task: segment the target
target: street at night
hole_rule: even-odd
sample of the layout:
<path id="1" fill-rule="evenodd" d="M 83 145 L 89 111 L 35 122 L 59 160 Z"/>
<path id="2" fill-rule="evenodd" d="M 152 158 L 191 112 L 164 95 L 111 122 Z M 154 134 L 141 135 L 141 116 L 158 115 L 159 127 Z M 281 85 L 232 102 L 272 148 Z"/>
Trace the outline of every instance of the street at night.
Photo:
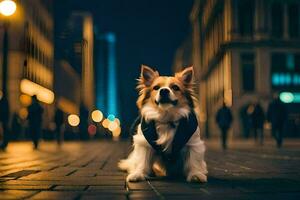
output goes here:
<path id="1" fill-rule="evenodd" d="M 0 200 L 13 199 L 27 200 L 32 199 L 84 200 L 93 199 L 146 199 L 259 200 L 300 200 L 300 0 L 84 0 L 0 0 Z"/>
<path id="2" fill-rule="evenodd" d="M 11 144 L 5 153 L 0 153 L 1 162 L 0 173 L 0 199 L 254 199 L 298 199 L 300 195 L 300 175 L 299 171 L 300 159 L 299 141 L 287 141 L 284 149 L 277 150 L 273 141 L 267 141 L 268 145 L 264 147 L 248 142 L 236 141 L 234 146 L 226 152 L 220 149 L 218 143 L 209 142 L 206 157 L 209 172 L 208 177 L 208 183 L 202 184 L 187 183 L 183 180 L 175 180 L 151 178 L 139 183 L 125 183 L 125 174 L 117 169 L 118 160 L 125 157 L 130 149 L 129 142 L 123 141 L 115 142 L 107 141 L 99 142 L 67 142 L 60 148 L 53 142 L 43 142 L 40 150 L 33 151 L 31 142 L 16 142 Z"/>

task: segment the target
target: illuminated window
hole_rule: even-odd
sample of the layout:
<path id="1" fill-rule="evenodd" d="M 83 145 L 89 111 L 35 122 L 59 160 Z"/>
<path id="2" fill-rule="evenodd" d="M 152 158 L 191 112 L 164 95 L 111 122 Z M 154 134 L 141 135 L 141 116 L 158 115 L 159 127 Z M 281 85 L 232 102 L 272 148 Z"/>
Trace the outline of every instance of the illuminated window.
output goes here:
<path id="1" fill-rule="evenodd" d="M 245 53 L 241 55 L 241 59 L 242 75 L 242 82 L 243 90 L 247 92 L 251 92 L 254 91 L 255 87 L 255 63 L 254 54 L 252 53 Z"/>

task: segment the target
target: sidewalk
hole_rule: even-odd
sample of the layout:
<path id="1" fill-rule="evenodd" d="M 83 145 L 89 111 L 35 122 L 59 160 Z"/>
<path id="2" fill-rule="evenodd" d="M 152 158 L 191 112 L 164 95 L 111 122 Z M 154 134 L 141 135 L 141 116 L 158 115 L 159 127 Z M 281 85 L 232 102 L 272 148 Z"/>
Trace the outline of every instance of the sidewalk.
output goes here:
<path id="1" fill-rule="evenodd" d="M 119 159 L 125 157 L 130 148 L 129 143 L 125 141 L 120 142 L 102 141 L 100 142 L 68 142 L 58 149 L 55 143 L 45 142 L 41 144 L 41 150 L 33 151 L 31 143 L 26 142 L 10 143 L 7 152 L 0 152 L 0 199 L 119 199 L 246 199 L 300 199 L 300 148 L 293 145 L 287 149 L 265 148 L 257 148 L 253 145 L 240 142 L 241 150 L 237 147 L 225 152 L 219 150 L 218 142 L 208 142 L 207 159 L 209 171 L 208 184 L 189 184 L 182 180 L 154 179 L 138 183 L 125 183 L 126 174 L 119 171 L 116 165 Z"/>

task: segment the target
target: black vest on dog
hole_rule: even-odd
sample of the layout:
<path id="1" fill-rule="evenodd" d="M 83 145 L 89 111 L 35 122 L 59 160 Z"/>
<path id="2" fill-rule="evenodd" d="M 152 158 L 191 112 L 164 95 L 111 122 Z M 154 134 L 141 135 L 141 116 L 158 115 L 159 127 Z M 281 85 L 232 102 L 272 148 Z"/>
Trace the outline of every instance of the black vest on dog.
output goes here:
<path id="1" fill-rule="evenodd" d="M 144 136 L 149 144 L 155 149 L 157 153 L 162 155 L 164 159 L 166 159 L 169 161 L 176 161 L 177 157 L 181 150 L 189 140 L 191 137 L 195 132 L 198 126 L 198 123 L 197 118 L 194 112 L 191 112 L 187 118 L 181 118 L 179 121 L 172 144 L 172 150 L 170 154 L 168 154 L 164 153 L 162 147 L 159 145 L 157 145 L 156 140 L 158 139 L 158 135 L 156 131 L 155 121 L 151 121 L 147 123 L 144 118 L 142 118 L 141 123 L 141 128 Z"/>

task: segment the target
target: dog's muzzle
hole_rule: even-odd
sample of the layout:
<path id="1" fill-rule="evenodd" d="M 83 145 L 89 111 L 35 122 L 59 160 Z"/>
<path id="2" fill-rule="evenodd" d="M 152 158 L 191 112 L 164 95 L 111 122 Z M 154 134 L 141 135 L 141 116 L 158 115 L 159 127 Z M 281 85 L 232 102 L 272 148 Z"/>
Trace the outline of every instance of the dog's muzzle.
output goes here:
<path id="1" fill-rule="evenodd" d="M 159 93 L 159 100 L 154 102 L 158 105 L 159 104 L 171 104 L 175 106 L 177 105 L 178 101 L 179 100 L 172 100 L 170 97 L 170 90 L 166 88 L 164 88 L 160 90 Z"/>

